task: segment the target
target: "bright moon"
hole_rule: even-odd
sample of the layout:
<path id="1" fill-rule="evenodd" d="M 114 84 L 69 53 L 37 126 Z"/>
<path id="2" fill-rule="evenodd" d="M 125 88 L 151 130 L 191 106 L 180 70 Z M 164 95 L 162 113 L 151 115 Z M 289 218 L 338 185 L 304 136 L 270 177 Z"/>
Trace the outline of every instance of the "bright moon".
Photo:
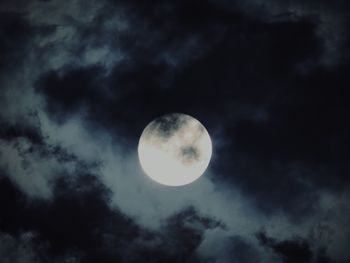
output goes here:
<path id="1" fill-rule="evenodd" d="M 171 186 L 179 186 L 191 183 L 200 177 L 208 167 L 212 152 L 212 145 L 210 137 L 204 126 L 197 120 L 189 115 L 177 113 L 173 113 L 164 115 L 154 120 L 146 126 L 140 138 L 138 148 L 138 154 L 141 165 L 145 173 L 152 179 L 161 184 Z"/>

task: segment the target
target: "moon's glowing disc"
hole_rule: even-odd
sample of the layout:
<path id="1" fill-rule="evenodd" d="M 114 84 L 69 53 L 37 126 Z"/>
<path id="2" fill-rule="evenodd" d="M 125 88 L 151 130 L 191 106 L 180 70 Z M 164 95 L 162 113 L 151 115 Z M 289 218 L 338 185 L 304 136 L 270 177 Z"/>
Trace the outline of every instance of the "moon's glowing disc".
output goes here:
<path id="1" fill-rule="evenodd" d="M 141 165 L 146 174 L 158 183 L 170 186 L 177 186 L 189 184 L 199 178 L 204 172 L 208 166 L 212 152 L 212 145 L 210 137 L 204 126 L 197 119 L 185 114 L 173 113 L 164 115 L 154 120 L 146 126 L 140 138 L 138 148 L 138 154 Z"/>

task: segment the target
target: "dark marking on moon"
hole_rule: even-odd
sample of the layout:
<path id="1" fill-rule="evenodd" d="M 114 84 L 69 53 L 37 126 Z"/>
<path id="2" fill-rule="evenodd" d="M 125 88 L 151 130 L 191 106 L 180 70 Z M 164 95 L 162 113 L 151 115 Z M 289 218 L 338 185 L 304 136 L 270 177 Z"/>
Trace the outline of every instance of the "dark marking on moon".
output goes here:
<path id="1" fill-rule="evenodd" d="M 169 138 L 175 133 L 184 125 L 189 121 L 188 117 L 183 115 L 184 114 L 178 114 L 174 113 L 176 114 L 170 114 L 162 116 L 153 121 L 150 125 L 149 129 L 152 131 L 156 132 L 158 136 L 164 139 L 168 139 Z"/>
<path id="2" fill-rule="evenodd" d="M 200 153 L 198 148 L 193 145 L 187 145 L 189 146 L 185 146 L 180 149 L 180 156 L 183 163 L 188 164 L 195 162 L 193 161 L 198 161 L 200 158 Z"/>

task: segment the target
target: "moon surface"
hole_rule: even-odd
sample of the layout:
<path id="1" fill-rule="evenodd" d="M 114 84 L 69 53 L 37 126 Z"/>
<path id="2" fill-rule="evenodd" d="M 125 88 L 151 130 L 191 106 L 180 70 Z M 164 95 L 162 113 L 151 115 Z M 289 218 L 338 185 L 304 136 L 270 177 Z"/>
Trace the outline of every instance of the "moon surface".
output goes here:
<path id="1" fill-rule="evenodd" d="M 152 179 L 161 184 L 169 186 L 179 186 L 191 183 L 200 177 L 208 167 L 212 153 L 212 143 L 209 135 L 205 127 L 196 119 L 188 115 L 179 113 L 167 114 L 155 119 L 146 126 L 141 135 L 138 146 L 138 154 L 141 166 L 145 173 Z"/>

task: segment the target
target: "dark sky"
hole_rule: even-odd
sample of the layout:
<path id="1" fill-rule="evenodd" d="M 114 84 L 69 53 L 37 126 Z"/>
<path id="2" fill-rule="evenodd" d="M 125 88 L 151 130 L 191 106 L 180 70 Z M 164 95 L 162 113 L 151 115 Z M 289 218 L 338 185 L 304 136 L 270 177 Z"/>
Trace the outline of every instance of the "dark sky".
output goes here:
<path id="1" fill-rule="evenodd" d="M 350 73 L 350 3 L 346 0 L 298 0 L 292 1 L 270 0 L 156 0 L 152 1 L 130 0 L 2 0 L 0 4 L 0 263 L 17 263 L 201 262 L 230 263 L 350 263 L 350 105 L 349 101 Z M 183 187 L 166 187 L 152 181 L 142 173 L 137 155 L 137 144 L 144 127 L 154 118 L 170 112 L 181 112 L 197 118 L 208 130 L 213 142 L 213 155 L 208 170 L 198 181 Z"/>

